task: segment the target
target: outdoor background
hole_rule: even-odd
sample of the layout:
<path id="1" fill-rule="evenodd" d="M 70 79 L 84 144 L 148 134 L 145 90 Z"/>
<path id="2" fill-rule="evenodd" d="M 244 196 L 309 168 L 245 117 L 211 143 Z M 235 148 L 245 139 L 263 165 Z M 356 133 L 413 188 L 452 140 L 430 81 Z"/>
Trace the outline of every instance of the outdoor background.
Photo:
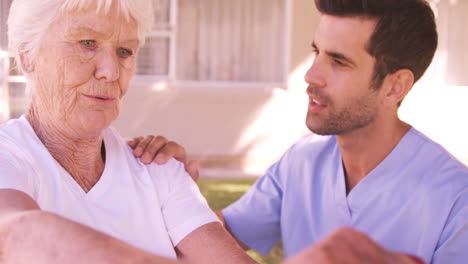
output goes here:
<path id="1" fill-rule="evenodd" d="M 248 178 L 227 179 L 211 178 L 205 178 L 198 179 L 198 185 L 202 193 L 207 199 L 210 206 L 213 210 L 219 210 L 224 208 L 242 196 L 254 182 L 256 179 Z M 283 259 L 283 252 L 280 243 L 268 255 L 264 256 L 252 250 L 248 250 L 248 254 L 261 264 L 273 264 L 280 263 Z"/>
<path id="2" fill-rule="evenodd" d="M 236 199 L 292 144 L 308 132 L 304 124 L 308 101 L 303 75 L 313 60 L 310 46 L 320 17 L 311 0 L 154 0 L 156 23 L 139 55 L 137 73 L 125 98 L 120 116 L 113 124 L 123 136 L 130 137 L 151 134 L 163 135 L 183 145 L 191 157 L 200 160 L 202 166 L 200 187 L 214 209 L 222 208 Z M 431 0 L 437 19 L 439 34 L 439 47 L 431 67 L 406 98 L 400 110 L 400 117 L 442 145 L 464 163 L 468 164 L 468 106 L 466 102 L 468 95 L 468 0 Z M 24 84 L 24 78 L 14 68 L 11 54 L 7 51 L 6 20 L 11 0 L 0 0 L 0 122 L 22 115 L 27 109 L 30 91 Z M 266 257 L 264 263 L 277 263 L 280 258 L 280 249 Z"/>

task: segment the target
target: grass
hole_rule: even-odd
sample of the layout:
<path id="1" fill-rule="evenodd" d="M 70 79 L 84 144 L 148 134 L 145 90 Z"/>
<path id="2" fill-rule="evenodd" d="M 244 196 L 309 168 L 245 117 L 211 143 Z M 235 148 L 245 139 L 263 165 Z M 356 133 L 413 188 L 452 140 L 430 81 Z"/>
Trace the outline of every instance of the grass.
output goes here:
<path id="1" fill-rule="evenodd" d="M 197 183 L 202 193 L 205 197 L 213 210 L 219 210 L 224 208 L 238 199 L 246 192 L 255 181 L 255 179 L 224 179 L 204 178 L 200 178 Z M 252 250 L 248 250 L 248 254 L 261 264 L 275 264 L 280 263 L 283 259 L 283 257 L 281 245 L 277 245 L 268 255 L 262 255 Z"/>

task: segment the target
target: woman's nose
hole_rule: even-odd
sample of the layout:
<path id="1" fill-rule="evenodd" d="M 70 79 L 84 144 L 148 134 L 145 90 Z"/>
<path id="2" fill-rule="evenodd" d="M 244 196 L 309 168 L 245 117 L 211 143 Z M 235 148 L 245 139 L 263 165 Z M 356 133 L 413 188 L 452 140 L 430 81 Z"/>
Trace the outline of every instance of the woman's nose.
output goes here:
<path id="1" fill-rule="evenodd" d="M 114 50 L 110 48 L 103 48 L 97 58 L 95 75 L 96 79 L 105 81 L 109 82 L 116 81 L 119 77 L 120 73 L 118 56 Z"/>

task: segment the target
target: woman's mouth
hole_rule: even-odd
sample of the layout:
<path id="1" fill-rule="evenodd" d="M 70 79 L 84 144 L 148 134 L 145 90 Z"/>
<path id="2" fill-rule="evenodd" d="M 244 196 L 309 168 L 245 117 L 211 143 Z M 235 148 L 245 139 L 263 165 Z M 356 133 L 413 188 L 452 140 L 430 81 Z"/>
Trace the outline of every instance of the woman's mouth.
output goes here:
<path id="1" fill-rule="evenodd" d="M 115 97 L 108 96 L 104 95 L 89 95 L 83 94 L 84 97 L 87 98 L 87 99 L 99 104 L 111 104 L 115 101 Z"/>

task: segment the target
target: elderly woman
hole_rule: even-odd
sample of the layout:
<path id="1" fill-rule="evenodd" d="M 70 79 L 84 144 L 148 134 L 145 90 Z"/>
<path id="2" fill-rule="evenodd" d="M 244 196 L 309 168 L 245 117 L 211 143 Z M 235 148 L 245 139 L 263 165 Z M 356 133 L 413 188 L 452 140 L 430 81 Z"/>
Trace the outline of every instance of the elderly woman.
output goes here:
<path id="1" fill-rule="evenodd" d="M 135 70 L 135 58 L 139 48 L 144 42 L 145 34 L 151 29 L 152 9 L 150 0 L 13 0 L 8 21 L 9 46 L 26 77 L 28 86 L 32 91 L 32 102 L 26 115 L 0 126 L 0 249 L 3 263 L 172 263 L 176 257 L 189 262 L 204 263 L 248 263 L 252 261 L 221 226 L 181 163 L 171 160 L 164 165 L 144 165 L 135 158 L 126 143 L 109 125 L 118 116 L 121 101 L 126 93 Z"/>

